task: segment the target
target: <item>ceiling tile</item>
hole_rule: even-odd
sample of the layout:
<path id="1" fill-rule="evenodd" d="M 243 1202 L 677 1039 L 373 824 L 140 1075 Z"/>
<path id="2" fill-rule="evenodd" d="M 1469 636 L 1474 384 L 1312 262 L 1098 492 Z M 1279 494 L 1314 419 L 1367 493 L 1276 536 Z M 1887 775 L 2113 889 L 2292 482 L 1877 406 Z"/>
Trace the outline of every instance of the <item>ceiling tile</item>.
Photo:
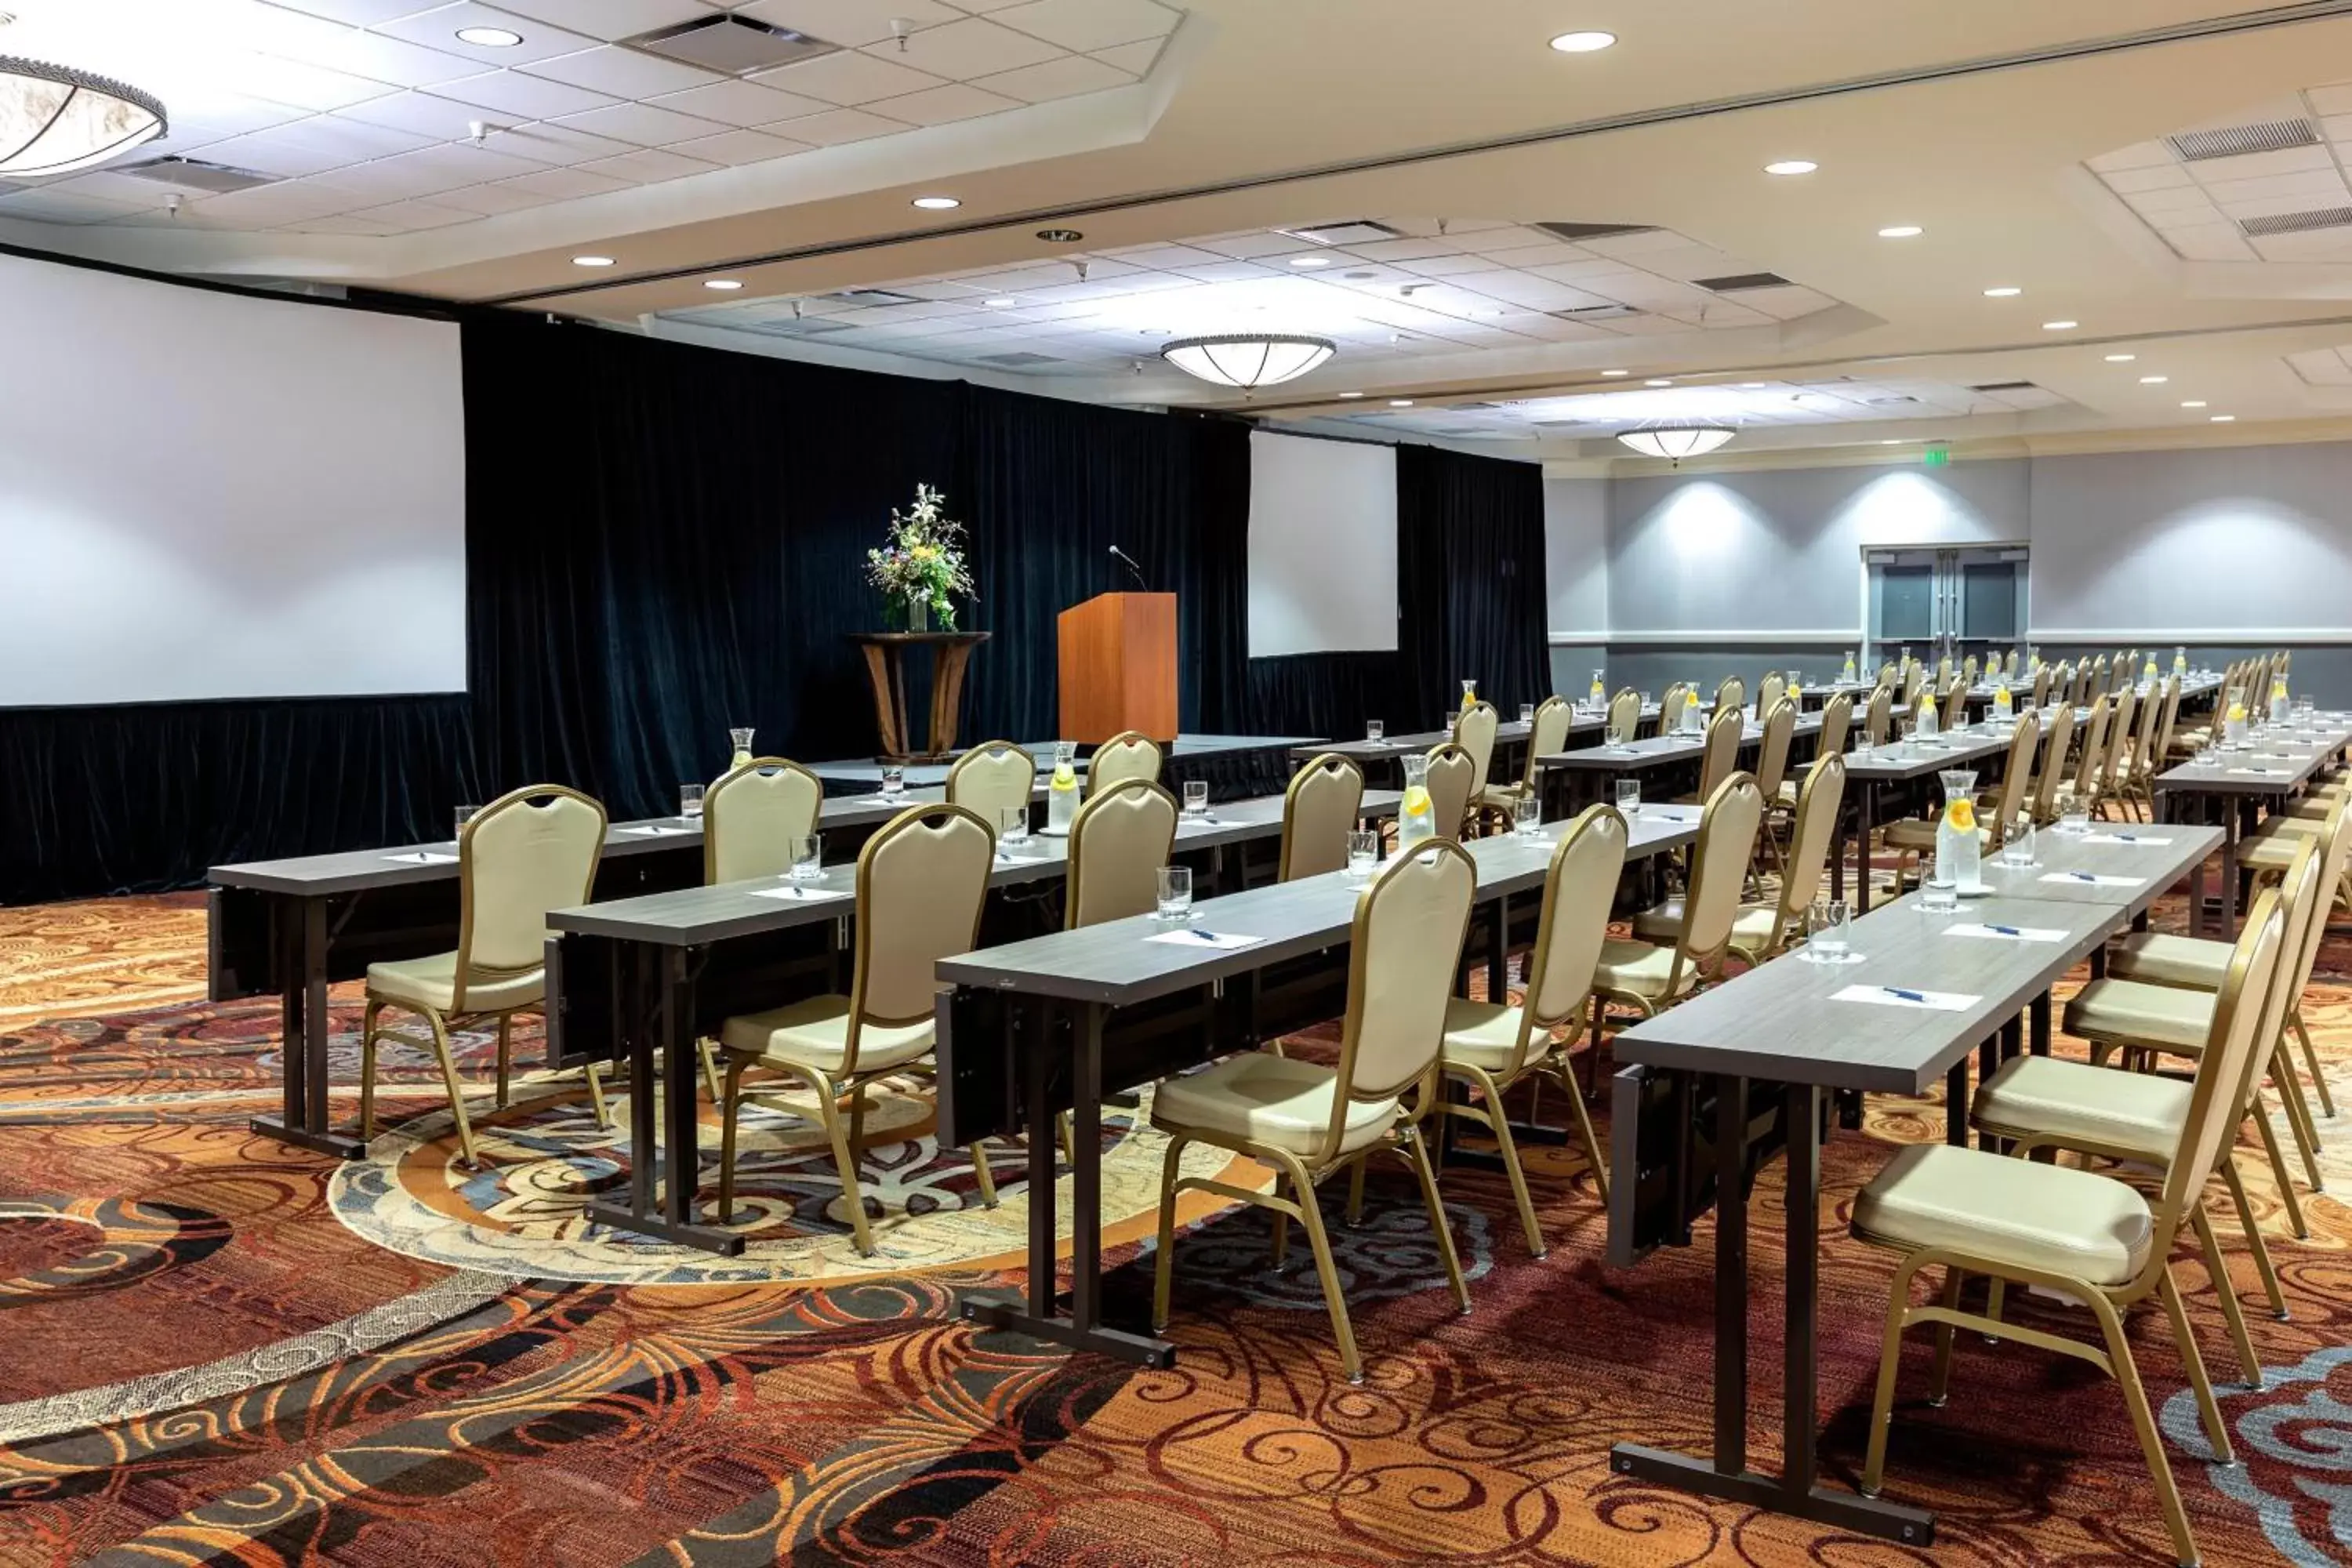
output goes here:
<path id="1" fill-rule="evenodd" d="M 752 79 L 769 87 L 843 106 L 853 106 L 942 85 L 942 78 L 854 51 L 844 51 L 758 73 Z"/>
<path id="2" fill-rule="evenodd" d="M 723 79 L 719 74 L 607 44 L 598 47 L 531 63 L 520 68 L 530 74 L 625 98 L 640 99 L 681 90 Z"/>
<path id="3" fill-rule="evenodd" d="M 510 188 L 551 200 L 567 200 L 630 188 L 627 182 L 588 173 L 577 168 L 551 168 L 499 182 L 496 188 Z"/>
<path id="4" fill-rule="evenodd" d="M 1179 18 L 1175 12 L 1150 0 L 1030 0 L 993 13 L 992 20 L 1072 50 L 1088 51 L 1161 37 L 1172 31 Z"/>
<path id="5" fill-rule="evenodd" d="M 472 0 L 461 0 L 457 3 L 418 11 L 395 20 L 375 24 L 370 30 L 457 56 L 476 63 L 476 69 L 519 67 L 586 49 L 595 41 L 587 36 Z M 499 48 L 471 44 L 456 37 L 458 31 L 475 27 L 500 28 L 521 36 L 522 43 Z"/>
<path id="6" fill-rule="evenodd" d="M 661 150 L 646 149 L 580 166 L 582 172 L 643 184 L 652 184 L 710 172 L 716 165 Z"/>
<path id="7" fill-rule="evenodd" d="M 311 174 L 364 161 L 364 157 L 318 145 L 304 139 L 287 134 L 293 127 L 272 129 L 216 143 L 205 150 L 205 160 L 244 169 L 288 177 Z"/>
<path id="8" fill-rule="evenodd" d="M 533 165 L 524 160 L 460 143 L 425 149 L 341 170 L 335 181 L 369 192 L 380 200 L 427 196 L 464 185 L 483 183 L 532 171 Z"/>
<path id="9" fill-rule="evenodd" d="M 299 221 L 280 226 L 302 233 L 381 237 L 405 232 L 398 224 L 383 219 L 346 214 Z"/>
<path id="10" fill-rule="evenodd" d="M 202 198 L 193 205 L 205 218 L 257 227 L 275 227 L 292 222 L 334 215 L 366 205 L 369 198 L 342 184 L 320 181 L 290 180 L 281 184 Z"/>
<path id="11" fill-rule="evenodd" d="M 101 169 L 46 183 L 37 188 L 139 207 L 163 206 L 172 192 L 158 183 Z"/>
<path id="12" fill-rule="evenodd" d="M 2352 228 L 2339 227 L 2252 239 L 2251 247 L 2264 262 L 2339 262 L 2352 253 Z"/>
<path id="13" fill-rule="evenodd" d="M 964 13 L 930 0 L 756 0 L 736 7 L 740 14 L 769 25 L 788 27 L 843 47 L 855 47 L 892 38 L 892 20 L 904 20 L 911 31 L 961 20 Z"/>
<path id="14" fill-rule="evenodd" d="M 953 80 L 968 81 L 977 77 L 1033 65 L 1055 58 L 1060 51 L 1054 46 L 982 18 L 968 18 L 940 26 L 921 30 L 898 42 L 870 46 L 868 54 L 887 54 L 888 59 Z"/>
<path id="15" fill-rule="evenodd" d="M 530 119 L 551 119 L 609 106 L 623 100 L 614 96 L 517 71 L 502 70 L 470 77 L 435 87 L 433 95 L 505 116 Z"/>
<path id="16" fill-rule="evenodd" d="M 2135 210 L 2144 215 L 2178 210 L 2208 210 L 2212 203 L 2201 188 L 2191 186 L 2184 188 L 2158 189 L 2126 195 L 2124 198 Z"/>
<path id="17" fill-rule="evenodd" d="M 558 198 L 524 191 L 509 181 L 463 187 L 436 195 L 433 199 L 436 204 L 458 208 L 485 216 L 495 216 L 544 205 Z"/>
<path id="18" fill-rule="evenodd" d="M 2118 194 L 2128 194 L 2151 190 L 2185 188 L 2196 183 L 2187 169 L 2175 163 L 2133 170 L 2118 171 L 2102 176 L 2108 187 Z"/>
<path id="19" fill-rule="evenodd" d="M 826 102 L 789 93 L 752 81 L 730 79 L 648 100 L 653 106 L 740 128 L 764 125 L 795 116 L 822 112 L 831 106 Z"/>
<path id="20" fill-rule="evenodd" d="M 1042 63 L 979 79 L 973 85 L 1027 102 L 1039 102 L 1095 92 L 1130 84 L 1134 78 L 1084 55 L 1071 55 Z"/>
<path id="21" fill-rule="evenodd" d="M 499 7 L 525 17 L 553 24 L 598 39 L 614 40 L 709 16 L 720 7 L 697 0 L 499 0 Z"/>
<path id="22" fill-rule="evenodd" d="M 835 145 L 887 135 L 910 129 L 908 123 L 856 109 L 839 109 L 820 114 L 792 119 L 761 129 L 768 133 L 820 146 Z"/>
<path id="23" fill-rule="evenodd" d="M 2088 166 L 2096 172 L 2106 173 L 2172 163 L 2177 162 L 2169 148 L 2162 142 L 2147 142 L 2088 159 Z"/>
<path id="24" fill-rule="evenodd" d="M 1423 277 L 1441 278 L 1489 269 L 1494 263 L 1483 258 L 1467 255 L 1456 255 L 1418 258 L 1396 263 L 1402 269 Z M 1539 274 L 1549 276 L 1555 270 L 1548 267 L 1536 269 Z"/>
<path id="25" fill-rule="evenodd" d="M 2352 84 L 2337 84 L 2308 89 L 2304 95 L 2314 112 L 2323 115 L 2352 114 Z"/>
<path id="26" fill-rule="evenodd" d="M 307 46 L 299 50 L 271 50 L 293 58 L 368 79 L 409 87 L 428 86 L 479 72 L 478 63 L 458 55 L 371 31 L 345 31 L 331 47 Z"/>
<path id="27" fill-rule="evenodd" d="M 408 91 L 369 101 L 337 112 L 334 122 L 384 127 L 433 141 L 454 141 L 467 136 L 469 122 L 485 118 L 483 109 L 418 92 Z"/>
<path id="28" fill-rule="evenodd" d="M 2221 222 L 2171 229 L 2164 233 L 2165 241 L 2184 259 L 2195 261 L 2251 261 L 2258 258 L 2235 224 Z"/>
<path id="29" fill-rule="evenodd" d="M 2347 191 L 2345 178 L 2332 165 L 2321 172 L 2207 184 L 2204 193 L 2227 211 L 2248 201 L 2302 201 L 2314 205 L 2339 205 L 2352 197 Z"/>
<path id="30" fill-rule="evenodd" d="M 442 205 L 418 201 L 410 201 L 359 210 L 351 215 L 362 220 L 373 220 L 392 226 L 394 232 L 406 232 L 449 226 L 460 223 L 475 221 L 481 216 L 457 207 Z"/>
<path id="31" fill-rule="evenodd" d="M 1210 237 L 1191 242 L 1199 247 L 1234 258 L 1247 258 L 1294 252 L 1299 248 L 1297 241 L 1287 236 L 1268 231 L 1251 231 L 1237 234 Z"/>
<path id="32" fill-rule="evenodd" d="M 1150 74 L 1165 45 L 1165 39 L 1150 39 L 1093 52 L 1093 58 L 1113 68 L 1139 78 Z"/>
<path id="33" fill-rule="evenodd" d="M 316 111 L 325 111 L 387 95 L 397 89 L 392 85 L 278 58 L 251 54 L 232 58 L 226 74 L 226 85 L 236 91 L 271 101 Z"/>
<path id="34" fill-rule="evenodd" d="M 959 82 L 878 102 L 872 106 L 876 111 L 919 125 L 932 125 L 961 121 L 1023 107 L 1020 101 Z"/>
<path id="35" fill-rule="evenodd" d="M 364 26 L 413 13 L 423 8 L 418 0 L 268 0 L 274 7 L 327 18 L 356 26 Z"/>
<path id="36" fill-rule="evenodd" d="M 552 122 L 533 122 L 490 134 L 483 144 L 488 150 L 538 163 L 572 165 L 624 154 L 635 149 L 632 144 Z"/>
<path id="37" fill-rule="evenodd" d="M 637 103 L 625 103 L 561 119 L 555 122 L 562 127 L 644 147 L 664 146 L 672 142 L 717 134 L 727 127 L 711 121 Z"/>
<path id="38" fill-rule="evenodd" d="M 675 144 L 671 151 L 712 163 L 732 165 L 747 164 L 811 150 L 812 143 L 793 141 L 751 130 L 736 130 L 716 136 Z"/>
<path id="39" fill-rule="evenodd" d="M 142 210 L 129 205 L 39 188 L 0 196 L 0 217 L 29 218 L 44 222 L 72 224 L 96 223 L 127 216 Z"/>

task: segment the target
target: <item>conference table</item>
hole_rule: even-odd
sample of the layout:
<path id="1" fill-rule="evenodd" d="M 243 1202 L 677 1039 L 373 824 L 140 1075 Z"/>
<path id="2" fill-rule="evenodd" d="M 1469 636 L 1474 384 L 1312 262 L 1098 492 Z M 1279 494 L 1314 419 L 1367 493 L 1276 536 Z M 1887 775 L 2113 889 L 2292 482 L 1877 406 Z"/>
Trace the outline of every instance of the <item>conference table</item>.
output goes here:
<path id="1" fill-rule="evenodd" d="M 593 972 L 607 977 L 613 1039 L 588 1047 L 590 1056 L 619 1055 L 628 1064 L 630 1184 L 625 1199 L 592 1202 L 590 1218 L 629 1231 L 732 1257 L 743 1249 L 742 1233 L 700 1223 L 696 1043 L 731 1014 L 780 1005 L 802 994 L 846 990 L 839 956 L 850 944 L 857 871 L 854 863 L 829 865 L 811 882 L 771 879 L 686 888 L 551 911 L 547 920 L 562 958 L 550 966 L 550 1016 L 573 1009 L 582 997 L 560 977 L 585 973 L 583 945 L 597 944 Z M 1179 819 L 1174 851 L 1178 858 L 1221 857 L 1229 848 L 1281 837 L 1285 800 L 1275 796 L 1222 805 Z M 1000 843 L 988 882 L 992 894 L 1062 879 L 1067 871 L 1067 838 L 1033 833 L 1020 843 Z M 1358 813 L 1366 821 L 1393 816 L 1401 797 L 1393 792 L 1367 792 Z M 813 930 L 819 941 L 793 949 L 789 939 Z"/>
<path id="2" fill-rule="evenodd" d="M 2223 749 L 2215 763 L 2189 762 L 2157 775 L 2152 785 L 2159 821 L 2189 820 L 2191 815 L 2218 823 L 2222 832 L 2219 899 L 2209 907 L 2200 870 L 2190 910 L 2190 931 L 2200 935 L 2211 931 L 2226 941 L 2236 932 L 2240 848 L 2262 808 L 2279 809 L 2352 745 L 2352 727 L 2340 713 L 2314 713 L 2307 726 L 2270 727 L 2242 749 Z"/>
<path id="3" fill-rule="evenodd" d="M 1344 1013 L 1352 920 L 1362 884 L 1339 871 L 1244 891 L 1196 906 L 1193 930 L 1245 940 L 1245 946 L 1161 940 L 1176 931 L 1148 915 L 982 950 L 940 963 L 937 974 L 951 987 L 939 1005 L 940 1141 L 952 1146 L 1030 1130 L 1026 1299 L 976 1291 L 962 1299 L 962 1316 L 1065 1345 L 1161 1368 L 1173 1364 L 1174 1347 L 1160 1337 L 1108 1325 L 1102 1317 L 1100 1102 L 1106 1090 L 1138 1086 Z M 1474 916 L 1485 925 L 1490 975 L 1510 939 L 1513 909 L 1537 913 L 1561 824 L 1534 833 L 1475 839 L 1465 845 L 1478 873 Z M 1058 1233 L 1053 1118 L 1066 1109 L 1073 1113 L 1072 1289 L 1065 1310 L 1057 1289 Z M 1630 822 L 1628 860 L 1640 862 L 1696 839 L 1698 812 L 1644 810 Z"/>
<path id="4" fill-rule="evenodd" d="M 1910 894 L 1853 923 L 1853 963 L 1821 965 L 1796 952 L 1745 973 L 1614 1037 L 1610 1262 L 1630 1268 L 1660 1245 L 1690 1245 L 1693 1222 L 1711 1206 L 1716 1214 L 1712 1455 L 1702 1458 L 1624 1441 L 1611 1449 L 1613 1473 L 1923 1548 L 1935 1539 L 1930 1510 L 1820 1485 L 1817 1447 L 1822 1097 L 1836 1090 L 1922 1096 L 1943 1080 L 1948 1142 L 1967 1142 L 1969 1058 L 1981 1052 L 1984 1076 L 2022 1047 L 2048 1054 L 2052 986 L 2122 930 L 2144 925 L 2148 907 L 2211 853 L 2221 831 L 2182 825 L 2161 830 L 2103 828 L 2084 836 L 2038 835 L 2036 866 L 2015 870 L 1989 857 L 1983 877 L 1992 892 L 1950 916 L 1927 915 Z M 1748 1468 L 1748 1182 L 1777 1146 L 1787 1153 L 1781 1473 L 1768 1477 Z"/>
<path id="5" fill-rule="evenodd" d="M 1548 805 L 1547 816 L 1564 815 L 1584 802 L 1607 797 L 1610 780 L 1675 768 L 1696 771 L 1704 759 L 1707 736 L 1703 729 L 1654 735 L 1626 742 L 1612 742 L 1539 756 L 1536 761 L 1549 790 L 1556 788 L 1562 798 Z M 1791 730 L 1792 761 L 1795 742 L 1819 736 L 1823 715 L 1811 711 L 1796 717 Z M 1742 731 L 1741 748 L 1759 745 L 1764 734 L 1763 725 L 1750 720 Z"/>
<path id="6" fill-rule="evenodd" d="M 1299 746 L 1316 744 L 1314 737 L 1194 734 L 1180 733 L 1173 742 L 1163 744 L 1163 780 L 1172 788 L 1204 770 L 1223 764 L 1244 763 L 1262 754 L 1278 757 Z M 825 783 L 870 789 L 880 785 L 885 764 L 874 758 L 855 758 L 806 764 Z M 902 782 L 910 788 L 943 786 L 952 763 L 908 763 L 902 768 Z M 1050 740 L 1018 743 L 1045 773 L 1053 768 L 1056 742 Z M 1089 759 L 1082 757 L 1074 765 L 1084 774 Z M 962 747 L 960 755 L 976 748 Z"/>

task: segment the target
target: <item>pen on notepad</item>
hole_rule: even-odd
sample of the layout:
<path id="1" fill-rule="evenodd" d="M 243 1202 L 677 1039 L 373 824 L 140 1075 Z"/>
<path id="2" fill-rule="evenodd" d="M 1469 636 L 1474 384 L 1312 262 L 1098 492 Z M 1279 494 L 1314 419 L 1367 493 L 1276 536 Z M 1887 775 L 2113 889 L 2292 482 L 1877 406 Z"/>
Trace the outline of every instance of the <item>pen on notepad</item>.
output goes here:
<path id="1" fill-rule="evenodd" d="M 2069 878 L 2081 881 L 2095 883 L 2098 879 L 2095 874 L 2076 870 L 2073 870 L 2065 873 Z"/>
<path id="2" fill-rule="evenodd" d="M 1925 994 L 1918 992 L 1893 986 L 1880 986 L 1881 990 L 1886 994 L 1906 1001 L 1916 1003 L 1925 1003 L 1927 999 Z"/>
<path id="3" fill-rule="evenodd" d="M 2014 937 L 2021 936 L 2022 932 L 2020 929 L 2004 925 L 1987 923 L 1984 929 L 2004 935 Z"/>
<path id="4" fill-rule="evenodd" d="M 2137 837 L 2134 834 L 2118 832 L 2112 836 L 2119 841 L 2130 843 L 2138 841 Z"/>
<path id="5" fill-rule="evenodd" d="M 1186 933 L 1197 939 L 1215 945 L 1223 940 L 1220 934 L 1195 927 L 1186 927 Z"/>

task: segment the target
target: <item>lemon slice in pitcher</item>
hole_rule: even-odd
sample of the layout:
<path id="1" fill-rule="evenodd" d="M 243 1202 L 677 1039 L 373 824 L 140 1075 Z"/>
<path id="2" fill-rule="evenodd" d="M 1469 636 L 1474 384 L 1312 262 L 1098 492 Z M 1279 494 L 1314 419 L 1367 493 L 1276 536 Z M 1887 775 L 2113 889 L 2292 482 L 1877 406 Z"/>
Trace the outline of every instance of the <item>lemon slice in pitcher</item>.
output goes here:
<path id="1" fill-rule="evenodd" d="M 1948 808 L 1947 820 L 1957 832 L 1969 833 L 1976 830 L 1975 815 L 1973 804 L 1964 799 L 1956 801 Z"/>

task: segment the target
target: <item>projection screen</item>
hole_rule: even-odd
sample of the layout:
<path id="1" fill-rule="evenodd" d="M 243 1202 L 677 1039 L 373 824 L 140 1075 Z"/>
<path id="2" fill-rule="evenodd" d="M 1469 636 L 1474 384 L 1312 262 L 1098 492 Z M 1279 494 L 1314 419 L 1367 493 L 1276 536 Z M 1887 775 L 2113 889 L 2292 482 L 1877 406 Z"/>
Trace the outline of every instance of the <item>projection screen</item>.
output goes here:
<path id="1" fill-rule="evenodd" d="M 1397 500 L 1395 453 L 1390 446 L 1254 432 L 1251 437 L 1252 484 L 1248 532 L 1249 644 L 1251 657 L 1345 650 L 1393 650 L 1397 645 Z"/>

